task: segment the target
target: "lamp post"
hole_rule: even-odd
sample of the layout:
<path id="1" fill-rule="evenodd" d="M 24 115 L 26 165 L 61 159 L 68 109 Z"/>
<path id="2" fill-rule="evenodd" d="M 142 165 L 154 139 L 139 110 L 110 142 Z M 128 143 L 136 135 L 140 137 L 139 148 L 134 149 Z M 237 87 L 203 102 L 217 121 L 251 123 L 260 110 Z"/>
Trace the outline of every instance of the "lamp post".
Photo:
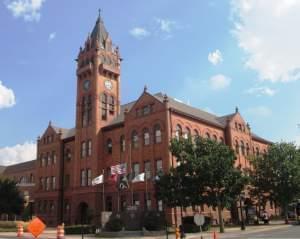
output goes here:
<path id="1" fill-rule="evenodd" d="M 245 222 L 243 212 L 243 204 L 242 204 L 245 198 L 245 194 L 243 193 L 241 193 L 239 199 L 240 203 L 239 201 L 240 205 L 240 209 L 241 223 L 241 230 L 245 230 L 246 229 L 245 226 Z"/>

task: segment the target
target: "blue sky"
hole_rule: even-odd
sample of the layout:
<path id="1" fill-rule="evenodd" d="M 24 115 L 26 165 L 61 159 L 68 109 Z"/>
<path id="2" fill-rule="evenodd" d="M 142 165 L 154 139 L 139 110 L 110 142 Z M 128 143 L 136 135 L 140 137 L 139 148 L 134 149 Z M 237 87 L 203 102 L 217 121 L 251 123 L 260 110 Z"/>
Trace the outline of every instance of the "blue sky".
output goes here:
<path id="1" fill-rule="evenodd" d="M 122 69 L 122 103 L 136 99 L 141 94 L 145 83 L 152 94 L 161 91 L 192 105 L 219 115 L 232 113 L 237 105 L 244 119 L 249 122 L 254 132 L 273 141 L 287 140 L 300 142 L 300 129 L 296 128 L 300 121 L 299 92 L 300 46 L 300 35 L 298 30 L 300 3 L 292 0 L 230 0 L 226 1 L 208 0 L 191 0 L 184 2 L 177 0 L 129 0 L 125 1 L 117 0 L 104 1 L 94 0 L 85 1 L 57 0 L 2 0 L 0 4 L 0 135 L 0 165 L 29 160 L 35 155 L 35 141 L 48 125 L 49 120 L 61 127 L 73 127 L 75 120 L 75 94 L 76 90 L 75 59 L 81 46 L 92 29 L 96 20 L 99 7 L 107 29 L 114 43 L 119 46 L 123 58 Z"/>

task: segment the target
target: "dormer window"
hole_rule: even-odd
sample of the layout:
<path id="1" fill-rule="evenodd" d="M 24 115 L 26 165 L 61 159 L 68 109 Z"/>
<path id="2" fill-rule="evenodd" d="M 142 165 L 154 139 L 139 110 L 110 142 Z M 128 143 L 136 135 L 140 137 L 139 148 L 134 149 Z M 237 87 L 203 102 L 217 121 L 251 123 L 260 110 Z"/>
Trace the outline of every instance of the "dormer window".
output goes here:
<path id="1" fill-rule="evenodd" d="M 238 124 L 238 128 L 241 132 L 242 130 L 242 125 L 240 124 Z"/>

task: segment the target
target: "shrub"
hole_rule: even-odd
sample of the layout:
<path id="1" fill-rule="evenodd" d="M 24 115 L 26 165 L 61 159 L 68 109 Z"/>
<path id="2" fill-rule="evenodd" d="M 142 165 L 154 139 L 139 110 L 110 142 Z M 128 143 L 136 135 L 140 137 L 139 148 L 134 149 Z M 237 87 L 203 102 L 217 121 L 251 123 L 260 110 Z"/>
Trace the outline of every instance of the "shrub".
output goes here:
<path id="1" fill-rule="evenodd" d="M 188 217 L 184 217 L 182 221 L 183 221 L 183 224 L 184 232 L 189 233 L 201 232 L 200 231 L 200 226 L 196 225 L 194 222 L 194 217 L 192 216 L 186 216 Z M 202 231 L 208 231 L 210 229 L 211 223 L 211 218 L 206 216 L 205 217 L 205 221 L 202 227 Z"/>
<path id="2" fill-rule="evenodd" d="M 146 230 L 151 231 L 156 231 L 161 230 L 163 229 L 165 225 L 165 221 L 162 215 L 159 213 L 155 211 L 150 211 L 146 213 L 144 218 L 144 222 L 143 226 L 144 226 Z"/>
<path id="3" fill-rule="evenodd" d="M 120 218 L 112 217 L 111 217 L 107 223 L 106 222 L 105 229 L 108 231 L 116 232 L 121 231 L 123 227 L 123 223 Z"/>
<path id="4" fill-rule="evenodd" d="M 22 221 L 0 221 L 0 228 L 2 232 L 15 231 L 17 231 L 17 227 L 18 223 L 21 223 L 23 226 L 24 231 L 27 231 L 27 227 L 29 223 L 28 222 L 26 223 Z"/>
<path id="5" fill-rule="evenodd" d="M 90 225 L 72 225 L 70 226 L 65 226 L 65 234 L 69 235 L 80 234 L 83 232 L 85 234 L 93 234 L 95 231 L 95 227 Z"/>

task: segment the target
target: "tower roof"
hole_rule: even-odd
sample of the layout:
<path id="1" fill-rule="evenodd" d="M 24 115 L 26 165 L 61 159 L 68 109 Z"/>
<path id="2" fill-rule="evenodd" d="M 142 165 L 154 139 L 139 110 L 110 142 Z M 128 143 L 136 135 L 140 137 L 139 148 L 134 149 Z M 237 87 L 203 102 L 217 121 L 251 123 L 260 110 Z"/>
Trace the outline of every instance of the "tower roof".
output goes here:
<path id="1" fill-rule="evenodd" d="M 99 15 L 90 37 L 91 37 L 92 43 L 94 46 L 97 41 L 101 44 L 100 45 L 107 39 L 109 34 L 108 33 L 106 30 L 105 26 L 100 14 L 100 10 L 99 12 Z"/>

